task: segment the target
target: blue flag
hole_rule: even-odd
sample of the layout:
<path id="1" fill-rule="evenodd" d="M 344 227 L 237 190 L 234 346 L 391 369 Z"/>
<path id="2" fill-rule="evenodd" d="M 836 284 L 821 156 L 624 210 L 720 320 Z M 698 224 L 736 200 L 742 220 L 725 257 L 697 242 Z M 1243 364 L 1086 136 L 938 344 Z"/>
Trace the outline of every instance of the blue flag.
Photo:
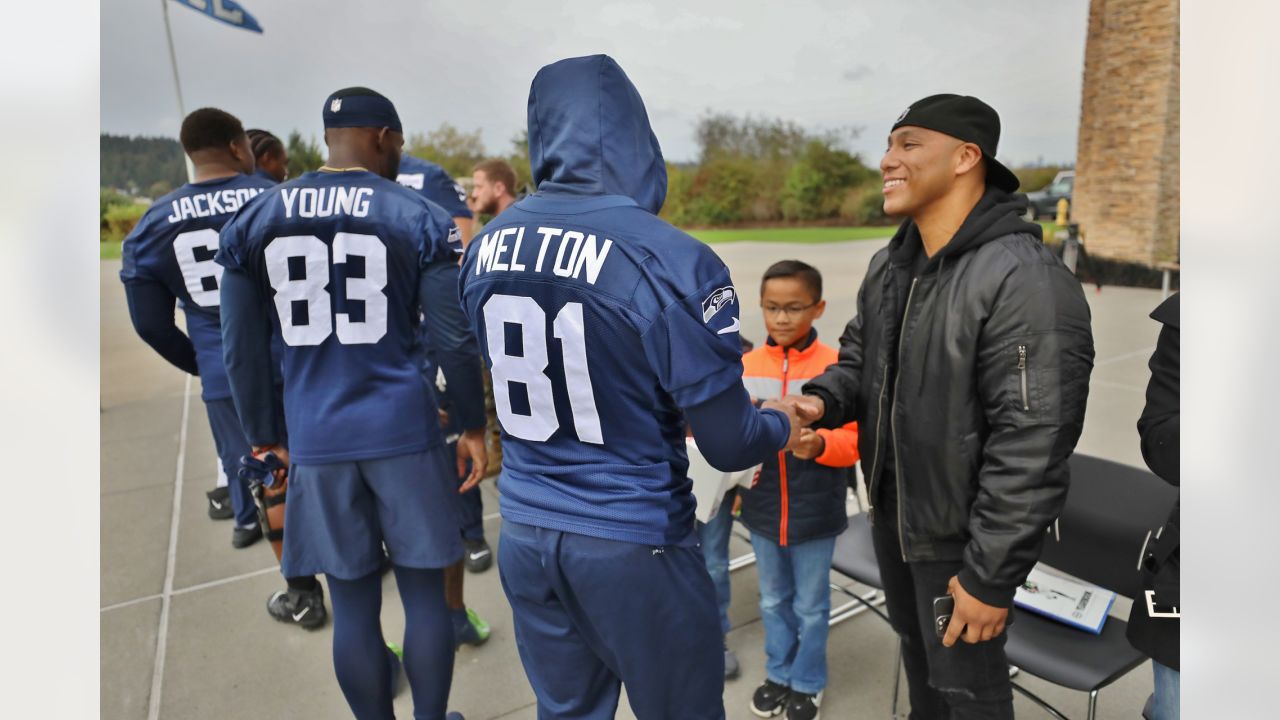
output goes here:
<path id="1" fill-rule="evenodd" d="M 254 17 L 232 0 L 173 0 L 178 3 L 196 10 L 224 23 L 243 29 L 255 32 L 262 33 L 262 29 Z"/>

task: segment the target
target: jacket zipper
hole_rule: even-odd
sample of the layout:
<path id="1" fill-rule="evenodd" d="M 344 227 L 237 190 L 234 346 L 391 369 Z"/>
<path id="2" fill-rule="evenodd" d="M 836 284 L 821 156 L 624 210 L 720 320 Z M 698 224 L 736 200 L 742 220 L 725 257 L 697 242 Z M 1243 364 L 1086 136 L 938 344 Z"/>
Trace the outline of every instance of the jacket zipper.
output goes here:
<path id="1" fill-rule="evenodd" d="M 779 537 L 780 546 L 787 546 L 787 538 L 789 506 L 787 468 L 786 461 L 786 450 L 778 452 L 781 507 Z M 789 348 L 784 348 L 784 357 L 782 367 L 782 385 L 781 396 L 786 397 L 788 390 Z"/>
<path id="2" fill-rule="evenodd" d="M 900 461 L 901 454 L 896 442 L 896 419 L 895 408 L 891 405 L 890 412 L 890 435 L 889 442 L 894 443 L 895 457 L 895 483 L 897 495 L 898 534 L 903 561 L 907 563 L 903 525 L 903 514 L 904 500 L 902 492 Z M 899 396 L 900 379 L 902 374 L 902 350 L 904 342 L 911 301 L 919 278 L 915 277 L 912 283 L 905 306 L 902 324 L 899 335 L 898 354 L 898 372 L 895 378 L 895 407 Z"/>
<path id="3" fill-rule="evenodd" d="M 875 513 L 876 482 L 878 478 L 881 420 L 883 413 L 883 401 L 887 383 L 888 366 L 886 362 L 882 380 L 882 386 L 877 403 L 877 424 L 875 430 L 875 454 L 873 458 L 871 477 L 872 481 L 868 489 L 868 520 L 874 524 Z"/>
<path id="4" fill-rule="evenodd" d="M 1029 400 L 1027 370 L 1027 346 L 1019 344 L 1018 349 L 1018 360 L 1017 367 L 1020 372 L 1021 378 L 1021 397 L 1024 411 L 1029 411 Z"/>

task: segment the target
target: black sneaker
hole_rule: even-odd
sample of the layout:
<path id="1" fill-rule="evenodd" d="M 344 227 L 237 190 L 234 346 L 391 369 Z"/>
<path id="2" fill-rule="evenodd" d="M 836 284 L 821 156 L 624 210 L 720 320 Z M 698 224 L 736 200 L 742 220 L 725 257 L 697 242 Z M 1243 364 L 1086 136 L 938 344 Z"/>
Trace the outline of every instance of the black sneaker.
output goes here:
<path id="1" fill-rule="evenodd" d="M 241 549 L 248 547 L 252 545 L 263 538 L 263 532 L 259 523 L 247 528 L 237 527 L 233 529 L 232 538 L 232 544 L 234 548 Z"/>
<path id="2" fill-rule="evenodd" d="M 790 692 L 789 687 L 767 680 L 757 688 L 752 697 L 750 709 L 752 713 L 759 717 L 767 718 L 781 715 L 786 708 Z"/>
<path id="3" fill-rule="evenodd" d="M 222 486 L 206 492 L 206 496 L 208 501 L 208 515 L 211 519 L 218 520 L 224 520 L 234 518 L 234 511 L 231 504 L 229 490 L 227 486 Z"/>
<path id="4" fill-rule="evenodd" d="M 464 539 L 464 544 L 466 551 L 465 565 L 468 572 L 477 573 L 485 571 L 492 565 L 493 555 L 490 547 L 485 539 L 481 538 L 477 540 Z"/>
<path id="5" fill-rule="evenodd" d="M 813 695 L 796 692 L 792 692 L 786 706 L 786 720 L 819 720 L 820 715 L 819 708 L 822 697 L 822 692 Z"/>
<path id="6" fill-rule="evenodd" d="M 314 630 L 324 625 L 327 615 L 324 603 L 323 586 L 317 582 L 314 591 L 290 589 L 278 591 L 270 596 L 267 605 L 268 612 L 274 618 L 279 621 L 298 625 L 308 630 Z"/>

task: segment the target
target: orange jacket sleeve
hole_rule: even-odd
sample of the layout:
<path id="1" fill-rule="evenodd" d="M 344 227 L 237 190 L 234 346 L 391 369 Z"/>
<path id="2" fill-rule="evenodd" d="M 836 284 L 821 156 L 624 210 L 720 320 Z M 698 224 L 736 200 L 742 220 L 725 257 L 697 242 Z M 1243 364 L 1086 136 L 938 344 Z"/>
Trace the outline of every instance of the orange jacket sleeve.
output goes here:
<path id="1" fill-rule="evenodd" d="M 855 465 L 859 459 L 858 446 L 858 431 L 856 422 L 851 422 L 839 428 L 833 429 L 817 429 L 818 434 L 823 437 L 825 444 L 824 451 L 814 460 L 821 465 L 832 467 L 849 467 Z"/>

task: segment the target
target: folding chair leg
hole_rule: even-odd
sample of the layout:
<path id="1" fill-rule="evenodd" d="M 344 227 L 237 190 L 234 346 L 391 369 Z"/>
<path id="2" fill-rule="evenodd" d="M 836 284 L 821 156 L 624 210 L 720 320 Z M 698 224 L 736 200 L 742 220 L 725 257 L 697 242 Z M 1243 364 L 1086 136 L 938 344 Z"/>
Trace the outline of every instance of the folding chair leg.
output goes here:
<path id="1" fill-rule="evenodd" d="M 1088 715 L 1087 714 L 1088 720 L 1094 720 L 1096 719 L 1098 691 L 1096 689 L 1090 692 L 1089 696 Z"/>
<path id="2" fill-rule="evenodd" d="M 1026 697 L 1045 711 L 1059 720 L 1069 720 L 1064 715 L 1055 708 L 1025 688 L 1016 683 L 1011 683 L 1013 689 Z M 1092 714 L 1089 719 L 1092 720 Z"/>
<path id="3" fill-rule="evenodd" d="M 892 716 L 895 720 L 898 716 L 898 707 L 903 658 L 902 642 L 900 638 L 898 645 L 898 652 L 894 667 L 895 676 L 894 681 L 892 706 L 891 710 Z"/>

